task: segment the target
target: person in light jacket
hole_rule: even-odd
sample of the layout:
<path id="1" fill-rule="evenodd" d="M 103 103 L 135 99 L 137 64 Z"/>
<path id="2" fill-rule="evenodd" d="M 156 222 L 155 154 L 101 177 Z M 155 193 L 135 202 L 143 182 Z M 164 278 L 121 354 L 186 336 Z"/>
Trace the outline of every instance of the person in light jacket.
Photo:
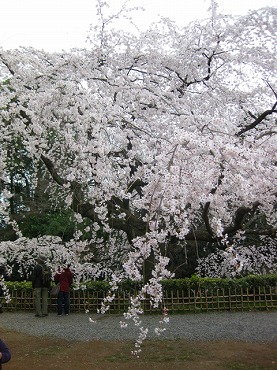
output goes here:
<path id="1" fill-rule="evenodd" d="M 6 362 L 10 361 L 11 357 L 11 353 L 10 351 L 4 342 L 0 339 L 0 370 L 2 370 L 2 364 L 6 363 Z"/>
<path id="2" fill-rule="evenodd" d="M 64 311 L 65 315 L 69 315 L 69 307 L 70 305 L 69 300 L 69 296 L 70 288 L 73 282 L 73 275 L 70 269 L 70 265 L 65 265 L 62 271 L 60 273 L 59 268 L 57 273 L 55 274 L 54 279 L 56 284 L 60 282 L 60 289 L 58 295 L 58 316 L 61 317 L 62 315 L 62 311 L 63 305 L 64 303 Z"/>

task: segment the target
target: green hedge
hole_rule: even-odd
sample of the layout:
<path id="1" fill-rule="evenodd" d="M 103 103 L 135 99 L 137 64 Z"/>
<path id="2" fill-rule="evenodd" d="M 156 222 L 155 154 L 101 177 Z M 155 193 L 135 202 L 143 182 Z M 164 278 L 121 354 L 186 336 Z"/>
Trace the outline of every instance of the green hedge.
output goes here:
<path id="1" fill-rule="evenodd" d="M 209 290 L 214 289 L 230 289 L 232 290 L 238 288 L 255 288 L 267 286 L 276 287 L 277 285 L 277 274 L 273 274 L 269 275 L 250 275 L 240 278 L 231 279 L 211 278 L 202 278 L 197 276 L 193 276 L 190 278 L 170 280 L 163 281 L 163 286 L 165 290 L 170 290 L 174 291 L 182 289 L 191 289 L 195 290 L 200 289 L 205 289 Z"/>
<path id="2" fill-rule="evenodd" d="M 164 280 L 162 283 L 164 290 L 173 291 L 184 289 L 190 289 L 194 290 L 205 289 L 209 290 L 214 289 L 229 289 L 233 290 L 237 288 L 255 288 L 267 286 L 276 287 L 277 285 L 277 274 L 273 274 L 269 275 L 250 275 L 240 278 L 231 279 L 209 278 L 201 278 L 197 276 L 192 276 L 191 278 Z M 106 281 L 91 281 L 83 284 L 79 289 L 88 289 L 89 291 L 106 292 L 110 290 L 110 284 Z M 142 282 L 127 280 L 119 284 L 119 291 L 132 292 L 139 290 L 142 285 Z M 11 282 L 7 281 L 7 287 L 12 290 L 20 290 L 25 289 L 30 290 L 32 289 L 32 285 L 30 281 L 20 282 Z"/>

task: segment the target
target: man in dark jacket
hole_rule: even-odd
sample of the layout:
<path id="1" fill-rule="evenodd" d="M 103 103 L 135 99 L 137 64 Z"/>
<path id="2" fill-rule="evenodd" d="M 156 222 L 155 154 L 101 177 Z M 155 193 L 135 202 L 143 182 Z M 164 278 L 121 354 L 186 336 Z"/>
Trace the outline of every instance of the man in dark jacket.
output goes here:
<path id="1" fill-rule="evenodd" d="M 51 278 L 50 280 L 51 273 L 50 269 L 46 265 L 46 258 L 43 256 L 39 256 L 37 259 L 37 263 L 33 271 L 32 280 L 32 286 L 34 290 L 35 315 L 37 317 L 43 317 L 48 315 L 48 291 L 51 285 Z M 47 278 L 45 278 L 46 276 L 47 274 Z"/>
<path id="2" fill-rule="evenodd" d="M 9 350 L 3 341 L 0 338 L 0 370 L 2 369 L 2 364 L 8 362 L 11 358 L 11 354 Z"/>

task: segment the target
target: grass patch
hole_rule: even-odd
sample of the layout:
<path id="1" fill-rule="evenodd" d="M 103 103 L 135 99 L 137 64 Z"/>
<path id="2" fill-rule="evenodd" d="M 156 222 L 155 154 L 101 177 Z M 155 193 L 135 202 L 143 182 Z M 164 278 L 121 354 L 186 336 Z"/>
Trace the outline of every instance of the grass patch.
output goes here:
<path id="1" fill-rule="evenodd" d="M 56 355 L 57 353 L 62 351 L 63 347 L 59 346 L 48 346 L 50 347 L 41 348 L 33 352 L 35 356 L 49 356 Z"/>
<path id="2" fill-rule="evenodd" d="M 104 361 L 112 363 L 115 362 L 126 362 L 130 361 L 130 355 L 131 357 L 130 353 L 128 356 L 124 354 L 120 353 L 116 354 L 115 354 L 108 356 L 107 355 L 104 359 Z"/>
<path id="3" fill-rule="evenodd" d="M 174 341 L 164 341 L 155 341 L 155 345 L 152 343 L 143 343 L 142 347 L 142 351 L 139 356 L 136 360 L 137 362 L 152 363 L 166 363 L 175 362 L 192 361 L 196 360 L 203 355 L 203 349 L 191 348 L 186 348 L 178 345 L 178 340 Z M 105 356 L 104 361 L 112 363 L 119 362 L 127 362 L 134 358 L 131 352 L 136 348 L 129 343 L 128 345 L 123 345 L 117 352 L 107 356 Z"/>
<path id="4" fill-rule="evenodd" d="M 239 363 L 230 363 L 232 364 L 228 364 L 226 370 L 266 370 L 269 368 L 258 365 L 255 365 Z"/>

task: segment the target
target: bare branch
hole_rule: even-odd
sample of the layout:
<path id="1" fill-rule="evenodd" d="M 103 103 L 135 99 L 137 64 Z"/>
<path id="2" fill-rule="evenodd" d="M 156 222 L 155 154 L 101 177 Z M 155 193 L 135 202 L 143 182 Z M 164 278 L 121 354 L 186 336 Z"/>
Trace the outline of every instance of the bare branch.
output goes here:
<path id="1" fill-rule="evenodd" d="M 277 113 L 277 108 L 276 110 L 277 105 L 277 101 L 273 106 L 272 109 L 268 110 L 267 110 L 264 112 L 259 116 L 250 124 L 246 126 L 237 133 L 237 136 L 241 136 L 244 133 L 248 131 L 249 131 L 254 128 L 266 119 L 266 117 L 274 113 Z M 252 117 L 254 116 L 252 115 L 251 115 Z"/>

